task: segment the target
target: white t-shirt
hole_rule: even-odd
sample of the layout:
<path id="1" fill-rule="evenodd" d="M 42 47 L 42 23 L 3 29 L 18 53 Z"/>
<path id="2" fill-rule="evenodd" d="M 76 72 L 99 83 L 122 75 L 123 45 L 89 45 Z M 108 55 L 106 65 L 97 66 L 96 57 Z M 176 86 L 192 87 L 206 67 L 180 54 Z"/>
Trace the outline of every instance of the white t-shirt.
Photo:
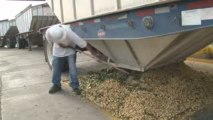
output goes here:
<path id="1" fill-rule="evenodd" d="M 63 57 L 75 54 L 75 50 L 71 48 L 64 48 L 60 47 L 57 43 L 54 43 L 53 46 L 53 56 L 59 57 Z"/>
<path id="2" fill-rule="evenodd" d="M 64 29 L 65 27 L 66 32 L 66 36 L 63 40 L 64 42 L 75 44 L 82 48 L 85 48 L 87 45 L 86 41 L 81 38 L 75 33 L 73 32 L 69 26 L 65 25 L 61 25 Z M 53 46 L 53 56 L 59 57 L 63 57 L 68 56 L 74 54 L 75 54 L 75 50 L 72 48 L 64 48 L 60 47 L 57 43 L 54 43 Z M 71 41 L 72 42 L 67 42 L 67 41 Z M 70 45 L 73 46 L 74 48 L 74 45 Z M 48 37 L 47 40 L 49 39 Z"/>

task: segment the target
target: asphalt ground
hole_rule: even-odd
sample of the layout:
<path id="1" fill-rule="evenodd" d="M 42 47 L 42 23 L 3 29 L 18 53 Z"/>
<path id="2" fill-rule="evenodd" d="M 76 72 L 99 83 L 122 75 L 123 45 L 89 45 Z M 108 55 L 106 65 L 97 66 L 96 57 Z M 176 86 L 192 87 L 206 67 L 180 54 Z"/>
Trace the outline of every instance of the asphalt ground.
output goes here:
<path id="1" fill-rule="evenodd" d="M 63 86 L 63 90 L 57 94 L 51 95 L 47 93 L 52 84 L 51 81 L 51 77 L 52 73 L 45 61 L 43 52 L 42 48 L 33 48 L 33 51 L 29 51 L 26 49 L 12 49 L 0 48 L 0 64 L 1 92 L 1 120 L 27 120 L 25 119 L 33 120 L 66 120 L 70 119 L 81 120 L 107 120 L 110 118 L 103 111 L 93 104 L 79 96 L 76 96 L 72 91 L 70 87 Z M 81 54 L 78 55 L 77 64 L 78 68 L 81 73 L 86 73 L 87 71 L 100 69 L 105 66 L 103 66 L 92 59 Z"/>

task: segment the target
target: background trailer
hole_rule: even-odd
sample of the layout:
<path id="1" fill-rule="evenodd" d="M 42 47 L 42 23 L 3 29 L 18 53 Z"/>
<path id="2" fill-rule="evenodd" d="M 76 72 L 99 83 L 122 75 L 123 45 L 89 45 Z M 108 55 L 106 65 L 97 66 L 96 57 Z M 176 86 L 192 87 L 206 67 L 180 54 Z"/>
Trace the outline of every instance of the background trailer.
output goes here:
<path id="1" fill-rule="evenodd" d="M 0 21 L 0 46 L 3 47 L 4 47 L 6 44 L 8 48 L 15 48 L 16 43 L 16 39 L 15 36 L 18 32 L 18 30 L 16 24 L 15 19 L 11 19 L 13 20 L 4 20 Z"/>
<path id="2" fill-rule="evenodd" d="M 57 18 L 46 3 L 44 4 L 42 4 L 34 6 L 31 5 L 26 8 L 17 15 L 16 16 L 16 22 L 19 32 L 16 36 L 18 43 L 19 48 L 24 48 L 28 45 L 29 50 L 32 50 L 32 46 L 34 45 L 43 46 L 42 35 L 38 33 L 38 30 L 43 27 L 49 26 L 55 24 L 59 22 Z"/>

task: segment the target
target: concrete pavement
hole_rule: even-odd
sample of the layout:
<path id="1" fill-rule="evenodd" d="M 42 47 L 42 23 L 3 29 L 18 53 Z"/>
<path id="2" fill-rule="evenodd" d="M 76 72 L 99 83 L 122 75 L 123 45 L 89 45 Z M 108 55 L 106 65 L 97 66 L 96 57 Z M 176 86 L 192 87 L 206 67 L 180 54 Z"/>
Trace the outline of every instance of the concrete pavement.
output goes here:
<path id="1" fill-rule="evenodd" d="M 76 96 L 72 93 L 70 88 L 65 86 L 63 87 L 63 91 L 52 95 L 48 94 L 48 91 L 51 85 L 51 72 L 48 67 L 44 60 L 42 49 L 35 49 L 31 52 L 26 50 L 10 49 L 6 49 L 0 48 L 0 73 L 2 84 L 1 106 L 2 120 L 106 120 L 111 119 L 94 105 L 90 103 L 78 96 Z M 90 59 L 82 55 L 79 55 L 78 64 L 80 71 L 90 70 L 90 68 L 97 68 L 101 69 L 102 64 L 98 67 L 96 67 L 97 63 Z"/>

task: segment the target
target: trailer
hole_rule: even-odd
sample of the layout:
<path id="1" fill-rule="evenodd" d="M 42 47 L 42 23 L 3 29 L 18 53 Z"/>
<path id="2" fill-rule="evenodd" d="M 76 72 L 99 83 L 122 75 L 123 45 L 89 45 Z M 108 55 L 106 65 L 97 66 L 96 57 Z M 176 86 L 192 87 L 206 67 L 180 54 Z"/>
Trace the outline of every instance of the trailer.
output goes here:
<path id="1" fill-rule="evenodd" d="M 0 23 L 0 46 L 3 47 L 6 45 L 6 39 L 4 37 L 6 33 L 9 28 L 9 26 L 8 19 L 4 20 L 1 20 Z"/>
<path id="2" fill-rule="evenodd" d="M 18 32 L 18 30 L 16 26 L 15 19 L 11 19 L 13 20 L 4 20 L 0 21 L 0 37 L 1 35 L 0 42 L 0 46 L 3 47 L 4 47 L 6 44 L 8 48 L 15 48 L 16 43 L 16 39 L 15 36 Z"/>
<path id="3" fill-rule="evenodd" d="M 13 19 L 9 21 L 9 26 L 10 26 L 8 30 L 5 35 L 7 46 L 9 48 L 15 48 L 16 44 L 16 35 L 18 32 L 18 28 L 17 28 L 15 19 Z"/>
<path id="4" fill-rule="evenodd" d="M 118 67 L 139 71 L 144 71 L 167 65 L 173 63 L 184 60 L 189 56 L 213 42 L 213 0 L 143 0 L 110 0 L 106 1 L 100 0 L 46 0 L 56 15 L 62 23 L 70 25 L 73 31 L 83 38 L 101 53 L 107 57 L 107 61 L 108 63 Z M 46 53 L 50 62 L 51 62 L 51 44 L 47 44 Z"/>
<path id="5" fill-rule="evenodd" d="M 27 7 L 17 15 L 16 16 L 16 22 L 19 32 L 16 36 L 17 42 L 20 49 L 24 48 L 27 46 L 30 51 L 32 50 L 32 46 L 35 45 L 39 46 L 43 46 L 43 42 L 42 35 L 41 36 L 38 32 L 39 28 L 45 27 L 50 25 L 55 24 L 59 22 L 57 18 L 51 10 L 48 5 L 49 4 L 43 3 L 45 4 L 41 4 L 34 6 L 30 5 Z"/>
<path id="6" fill-rule="evenodd" d="M 5 27 L 7 29 L 9 27 L 8 22 L 8 20 L 1 20 L 0 23 L 0 46 L 3 47 L 4 47 L 5 43 L 6 45 L 6 39 L 5 41 L 4 36 L 6 32 Z"/>

